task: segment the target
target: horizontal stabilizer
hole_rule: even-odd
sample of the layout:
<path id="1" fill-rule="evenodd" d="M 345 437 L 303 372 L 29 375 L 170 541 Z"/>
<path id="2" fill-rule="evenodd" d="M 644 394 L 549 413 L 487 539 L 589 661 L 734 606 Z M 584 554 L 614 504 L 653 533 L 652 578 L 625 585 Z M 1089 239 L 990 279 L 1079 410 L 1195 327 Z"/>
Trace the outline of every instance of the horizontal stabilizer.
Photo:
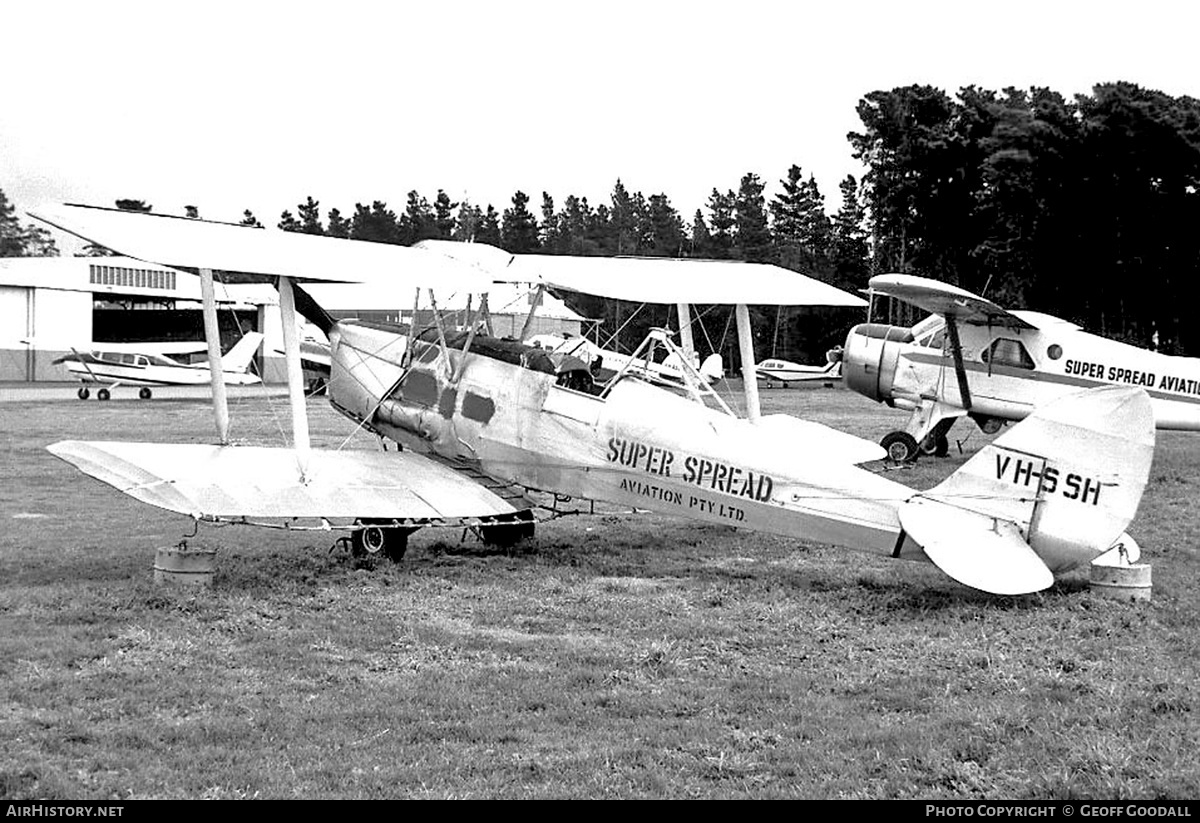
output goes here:
<path id="1" fill-rule="evenodd" d="M 930 560 L 949 576 L 963 584 L 992 594 L 1005 595 L 1027 594 L 1045 589 L 1053 584 L 1053 574 L 1024 539 L 1018 527 L 1013 523 L 922 497 L 915 497 L 900 507 L 899 514 L 903 528 L 923 549 Z"/>
<path id="2" fill-rule="evenodd" d="M 301 481 L 295 451 L 284 448 L 146 443 L 65 441 L 48 446 L 48 450 L 86 473 L 143 502 L 186 515 L 206 519 L 268 519 L 351 520 L 362 517 L 437 521 L 492 517 L 515 512 L 514 506 L 479 484 L 442 465 L 411 451 L 380 452 L 312 450 L 305 480 Z"/>

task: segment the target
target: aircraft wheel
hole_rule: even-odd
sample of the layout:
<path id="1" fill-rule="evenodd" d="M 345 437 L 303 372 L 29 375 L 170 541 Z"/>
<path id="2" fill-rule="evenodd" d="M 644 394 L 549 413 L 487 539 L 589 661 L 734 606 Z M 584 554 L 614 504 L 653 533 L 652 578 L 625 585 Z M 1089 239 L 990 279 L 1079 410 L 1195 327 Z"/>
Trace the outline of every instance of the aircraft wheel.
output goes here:
<path id="1" fill-rule="evenodd" d="M 903 463 L 915 461 L 919 451 L 916 439 L 906 432 L 895 431 L 889 433 L 882 438 L 879 444 L 887 451 L 888 459 L 896 463 Z"/>
<path id="2" fill-rule="evenodd" d="M 147 387 L 144 387 L 139 390 L 139 398 L 145 400 L 151 399 L 152 395 L 151 389 Z"/>
<path id="3" fill-rule="evenodd" d="M 949 450 L 948 437 L 944 434 L 934 432 L 927 436 L 920 444 L 920 453 L 928 456 L 945 457 L 949 454 Z"/>
<path id="4" fill-rule="evenodd" d="M 407 549 L 408 536 L 416 529 L 403 527 L 380 525 L 391 521 L 373 521 L 364 519 L 359 522 L 365 527 L 352 531 L 351 540 L 352 555 L 359 557 L 383 555 L 395 562 L 401 561 Z"/>
<path id="5" fill-rule="evenodd" d="M 532 538 L 535 533 L 536 521 L 531 510 L 525 509 L 506 516 L 496 518 L 494 525 L 479 526 L 479 533 L 484 543 L 495 548 L 506 549 L 511 548 L 523 541 Z"/>
<path id="6" fill-rule="evenodd" d="M 90 396 L 90 391 L 87 387 L 82 387 L 78 389 L 77 394 L 78 398 L 82 400 L 87 400 Z"/>
<path id="7" fill-rule="evenodd" d="M 102 388 L 97 391 L 97 399 L 100 401 L 105 401 L 109 400 L 111 395 L 108 389 Z"/>

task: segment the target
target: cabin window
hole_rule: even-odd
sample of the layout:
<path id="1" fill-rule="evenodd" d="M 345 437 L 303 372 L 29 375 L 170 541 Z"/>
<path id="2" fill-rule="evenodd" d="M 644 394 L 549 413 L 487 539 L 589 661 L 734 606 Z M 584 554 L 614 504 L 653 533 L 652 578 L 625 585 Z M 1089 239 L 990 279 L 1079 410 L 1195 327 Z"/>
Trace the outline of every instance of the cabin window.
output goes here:
<path id="1" fill-rule="evenodd" d="M 1063 353 L 1063 350 L 1061 346 L 1057 344 L 1053 344 L 1048 347 L 1047 352 L 1048 357 L 1052 360 L 1057 360 L 1061 358 Z"/>
<path id="2" fill-rule="evenodd" d="M 991 346 L 983 352 L 983 360 L 993 365 L 1006 366 L 1030 370 L 1034 369 L 1034 363 L 1021 341 L 1003 338 L 999 338 L 993 342 Z"/>

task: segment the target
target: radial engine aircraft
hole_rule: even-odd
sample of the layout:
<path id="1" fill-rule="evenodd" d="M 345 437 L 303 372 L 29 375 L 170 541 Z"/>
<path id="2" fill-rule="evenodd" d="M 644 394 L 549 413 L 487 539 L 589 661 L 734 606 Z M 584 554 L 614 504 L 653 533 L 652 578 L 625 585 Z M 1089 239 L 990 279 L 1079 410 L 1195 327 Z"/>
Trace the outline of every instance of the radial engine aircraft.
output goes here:
<path id="1" fill-rule="evenodd" d="M 97 393 L 97 400 L 110 400 L 111 391 L 123 385 L 139 386 L 139 397 L 146 400 L 152 397 L 151 386 L 178 386 L 205 385 L 212 382 L 208 361 L 188 363 L 176 358 L 204 350 L 205 343 L 163 344 L 116 344 L 100 343 L 86 351 L 72 349 L 72 353 L 55 359 L 51 363 L 63 365 L 69 373 L 83 383 L 77 394 L 80 399 L 86 400 L 91 395 L 87 384 L 102 384 Z M 260 377 L 249 372 L 254 357 L 263 339 L 260 332 L 246 332 L 223 357 L 222 366 L 226 384 L 249 385 L 260 383 Z"/>
<path id="2" fill-rule="evenodd" d="M 1042 313 L 1002 308 L 993 302 L 952 285 L 912 275 L 888 274 L 871 278 L 870 293 L 896 298 L 933 313 L 912 328 L 873 323 L 856 325 L 847 336 L 844 355 L 844 384 L 866 397 L 912 413 L 905 430 L 886 433 L 880 443 L 897 462 L 915 459 L 918 453 L 945 456 L 948 451 L 948 432 L 958 418 L 968 416 L 987 434 L 995 434 L 1006 423 L 1023 419 L 1044 405 L 1081 389 L 1111 384 L 1142 387 L 1149 396 L 1157 429 L 1200 430 L 1200 359 L 1170 356 L 1089 334 L 1073 323 Z"/>
<path id="3" fill-rule="evenodd" d="M 931 561 L 956 581 L 995 594 L 1020 594 L 1046 589 L 1057 573 L 1137 545 L 1123 532 L 1135 514 L 1149 474 L 1155 435 L 1150 401 L 1140 386 L 1105 387 L 1050 403 L 989 444 L 938 486 L 918 492 L 871 470 L 886 454 L 877 444 L 789 415 L 764 415 L 759 411 L 748 304 L 861 305 L 860 299 L 793 272 L 759 264 L 632 258 L 574 258 L 509 254 L 493 247 L 444 241 L 420 248 L 392 246 L 138 213 L 69 206 L 32 216 L 138 259 L 198 269 L 207 296 L 216 270 L 270 278 L 279 288 L 294 436 L 290 449 L 230 445 L 221 369 L 212 372 L 218 445 L 62 441 L 49 451 L 138 500 L 203 521 L 349 530 L 357 549 L 400 556 L 410 531 L 425 526 L 469 527 L 497 543 L 529 535 L 536 520 L 589 510 L 596 501 L 869 551 L 898 558 Z M 522 341 L 489 337 L 485 295 L 465 332 L 448 329 L 435 316 L 433 329 L 331 319 L 297 282 L 345 280 L 348 272 L 412 284 L 485 294 L 493 281 L 539 282 L 551 287 L 680 306 L 684 385 L 664 387 L 632 368 L 590 385 L 566 379 Z M 327 333 L 332 349 L 329 402 L 355 424 L 399 445 L 398 450 L 324 450 L 309 447 L 295 309 Z M 738 417 L 689 364 L 688 303 L 735 304 L 747 416 Z M 653 330 L 653 344 L 674 347 L 670 334 Z M 215 306 L 206 298 L 206 327 L 215 331 Z"/>

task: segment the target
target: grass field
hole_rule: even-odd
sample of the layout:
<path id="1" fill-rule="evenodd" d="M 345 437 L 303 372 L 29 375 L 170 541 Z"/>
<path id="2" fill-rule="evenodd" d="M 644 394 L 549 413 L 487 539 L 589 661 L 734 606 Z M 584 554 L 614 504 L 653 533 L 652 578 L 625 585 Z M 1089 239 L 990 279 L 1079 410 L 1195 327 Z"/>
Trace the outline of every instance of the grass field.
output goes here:
<path id="1" fill-rule="evenodd" d="M 1161 434 L 1150 484 L 1132 531 L 1154 569 L 1152 602 L 1119 603 L 1089 592 L 1086 570 L 1065 578 L 1045 594 L 1016 598 L 990 597 L 958 585 L 927 564 L 892 561 L 802 542 L 644 515 L 576 516 L 541 525 L 536 539 L 510 552 L 491 552 L 458 531 L 418 531 L 403 564 L 358 565 L 327 534 L 203 526 L 190 545 L 218 549 L 217 575 L 208 590 L 154 583 L 153 552 L 193 532 L 190 520 L 138 504 L 53 458 L 43 447 L 62 438 L 210 441 L 211 411 L 202 401 L 0 402 L 0 797 L 11 799 L 268 798 L 1174 798 L 1200 797 L 1200 614 L 1197 494 L 1200 435 Z M 764 407 L 810 417 L 875 440 L 905 418 L 841 389 L 764 390 Z M 234 401 L 234 439 L 279 444 L 288 425 L 282 400 L 260 397 Z M 312 400 L 310 414 L 316 443 L 339 446 L 353 430 L 322 401 Z M 955 455 L 890 475 L 927 488 L 966 459 Z M 985 439 L 975 431 L 963 446 L 967 456 Z M 373 438 L 354 434 L 351 446 L 373 448 Z"/>

